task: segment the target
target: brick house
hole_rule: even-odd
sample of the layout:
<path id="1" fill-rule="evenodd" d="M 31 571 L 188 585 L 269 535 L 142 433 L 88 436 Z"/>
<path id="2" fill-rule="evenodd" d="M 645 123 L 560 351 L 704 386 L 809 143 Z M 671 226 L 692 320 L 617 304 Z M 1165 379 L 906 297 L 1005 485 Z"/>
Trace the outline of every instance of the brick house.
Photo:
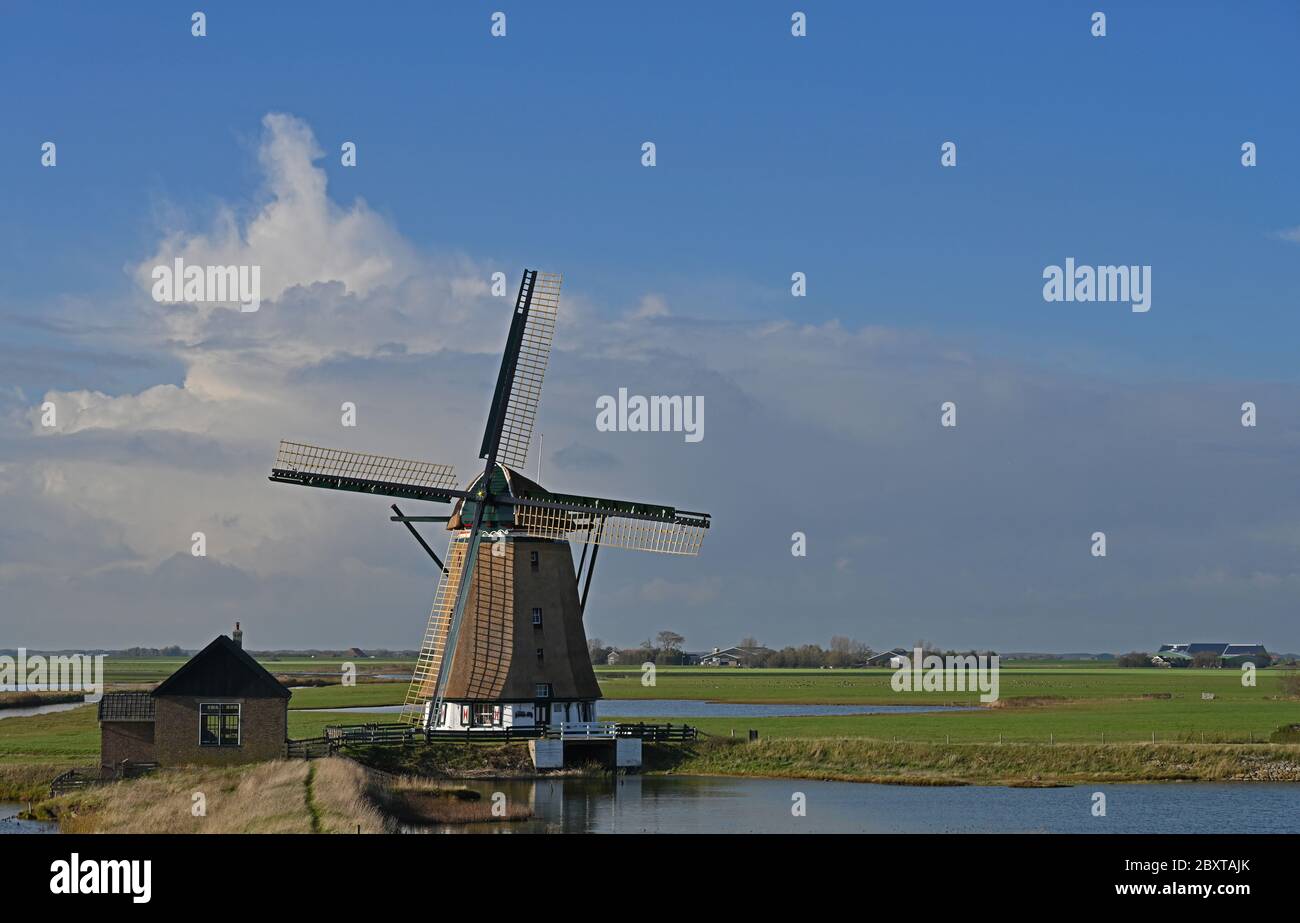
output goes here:
<path id="1" fill-rule="evenodd" d="M 195 764 L 225 765 L 283 758 L 287 739 L 287 707 L 291 692 L 242 649 L 242 634 L 237 623 L 234 638 L 219 636 L 151 692 L 106 693 L 99 704 L 101 731 L 101 771 L 120 775 L 125 764 L 154 763 L 163 766 Z"/>

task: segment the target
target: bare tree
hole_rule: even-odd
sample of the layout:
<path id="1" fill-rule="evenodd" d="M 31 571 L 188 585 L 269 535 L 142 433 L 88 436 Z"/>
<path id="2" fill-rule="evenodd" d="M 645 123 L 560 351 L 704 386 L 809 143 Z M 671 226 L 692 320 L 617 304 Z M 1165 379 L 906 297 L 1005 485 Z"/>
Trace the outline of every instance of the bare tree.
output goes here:
<path id="1" fill-rule="evenodd" d="M 662 649 L 669 651 L 675 651 L 680 650 L 681 646 L 684 642 L 684 637 L 670 630 L 659 631 L 657 635 L 658 646 Z"/>

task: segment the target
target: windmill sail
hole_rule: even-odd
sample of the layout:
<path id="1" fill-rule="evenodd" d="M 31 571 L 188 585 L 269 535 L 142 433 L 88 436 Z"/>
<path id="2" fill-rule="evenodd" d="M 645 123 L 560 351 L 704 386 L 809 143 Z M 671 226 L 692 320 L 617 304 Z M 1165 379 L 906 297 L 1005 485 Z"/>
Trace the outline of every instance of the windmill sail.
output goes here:
<path id="1" fill-rule="evenodd" d="M 479 457 L 494 459 L 509 467 L 523 470 L 526 464 L 556 324 L 562 279 L 561 275 L 529 270 L 525 272 L 518 297 L 515 314 L 499 374 L 492 411 Z M 503 407 L 500 402 L 507 388 L 508 396 Z"/>
<path id="2" fill-rule="evenodd" d="M 433 700 L 447 649 L 448 636 L 460 581 L 463 573 L 468 542 L 461 538 L 453 538 L 447 551 L 446 562 L 436 592 L 428 624 L 403 708 L 403 717 L 417 723 L 424 723 L 424 710 Z"/>
<path id="3" fill-rule="evenodd" d="M 270 480 L 333 489 L 340 489 L 449 503 L 459 493 L 454 490 L 456 478 L 453 466 L 345 450 L 327 448 L 281 440 Z"/>
<path id="4" fill-rule="evenodd" d="M 580 543 L 682 555 L 697 555 L 710 522 L 709 514 L 689 513 L 671 508 L 593 498 L 552 495 L 548 500 L 515 499 L 514 517 L 516 526 L 522 527 L 532 537 L 566 539 Z"/>

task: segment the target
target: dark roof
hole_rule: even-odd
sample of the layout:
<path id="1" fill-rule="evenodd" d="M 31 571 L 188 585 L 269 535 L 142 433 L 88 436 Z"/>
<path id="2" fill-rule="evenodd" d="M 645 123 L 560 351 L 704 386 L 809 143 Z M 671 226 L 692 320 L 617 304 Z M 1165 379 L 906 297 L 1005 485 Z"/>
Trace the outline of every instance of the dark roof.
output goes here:
<path id="1" fill-rule="evenodd" d="M 175 695 L 187 695 L 249 698 L 290 698 L 291 692 L 237 644 L 222 634 L 153 690 L 152 696 Z"/>
<path id="2" fill-rule="evenodd" d="M 503 494 L 511 496 L 526 496 L 538 499 L 544 499 L 551 496 L 549 492 L 521 473 L 498 462 L 489 480 L 489 492 L 493 494 Z M 449 532 L 460 527 L 461 522 L 471 520 L 475 512 L 476 502 L 472 499 L 462 499 L 457 501 L 447 526 Z M 485 511 L 484 522 L 498 524 L 514 524 L 514 506 L 489 506 Z M 482 482 L 484 474 L 480 473 L 466 490 L 472 494 Z"/>
<path id="3" fill-rule="evenodd" d="M 866 658 L 864 662 L 868 663 L 879 660 L 887 659 L 899 656 L 906 656 L 907 652 L 900 649 L 894 649 L 892 650 L 876 653 Z"/>
<path id="4" fill-rule="evenodd" d="M 154 702 L 149 692 L 121 692 L 104 694 L 98 705 L 98 721 L 129 721 L 152 722 L 154 718 Z"/>
<path id="5" fill-rule="evenodd" d="M 1200 653 L 1212 653 L 1224 657 L 1259 655 L 1267 654 L 1263 644 L 1212 642 L 1193 642 L 1187 643 L 1163 644 L 1157 653 L 1164 654 L 1169 652 L 1193 655 Z"/>
<path id="6" fill-rule="evenodd" d="M 726 655 L 734 657 L 743 657 L 756 656 L 772 652 L 769 648 L 763 647 L 751 647 L 734 646 L 726 648 L 706 651 L 692 652 L 701 658 L 722 655 Z"/>

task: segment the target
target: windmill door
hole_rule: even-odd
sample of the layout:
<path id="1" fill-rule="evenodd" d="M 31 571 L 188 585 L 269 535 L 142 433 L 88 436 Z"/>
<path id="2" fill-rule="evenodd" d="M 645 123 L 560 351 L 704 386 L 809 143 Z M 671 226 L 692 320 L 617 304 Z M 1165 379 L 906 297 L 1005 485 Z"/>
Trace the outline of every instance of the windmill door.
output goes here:
<path id="1" fill-rule="evenodd" d="M 534 721 L 536 725 L 549 725 L 550 721 L 550 702 L 536 702 L 534 709 Z"/>

